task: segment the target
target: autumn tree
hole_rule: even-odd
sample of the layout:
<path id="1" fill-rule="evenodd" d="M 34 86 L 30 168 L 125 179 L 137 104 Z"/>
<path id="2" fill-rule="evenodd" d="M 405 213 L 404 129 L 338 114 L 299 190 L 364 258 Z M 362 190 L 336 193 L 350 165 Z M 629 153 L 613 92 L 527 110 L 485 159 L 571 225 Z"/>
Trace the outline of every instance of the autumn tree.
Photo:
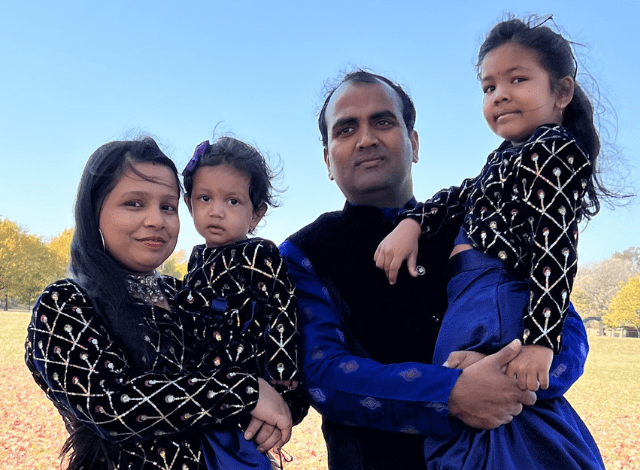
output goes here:
<path id="1" fill-rule="evenodd" d="M 609 313 L 602 318 L 603 322 L 608 326 L 614 328 L 624 326 L 633 326 L 638 332 L 640 337 L 640 275 L 638 275 L 628 280 L 628 281 L 613 298 L 610 306 Z"/>
<path id="2" fill-rule="evenodd" d="M 70 247 L 73 235 L 73 229 L 71 228 L 66 229 L 51 240 L 47 245 L 47 247 L 50 251 L 55 261 L 55 269 L 54 278 L 59 279 L 65 277 L 68 267 L 70 259 Z"/>
<path id="3" fill-rule="evenodd" d="M 161 274 L 175 277 L 179 279 L 183 279 L 187 272 L 187 263 L 186 254 L 184 250 L 180 250 L 173 253 L 163 264 L 159 271 Z"/>
<path id="4" fill-rule="evenodd" d="M 29 234 L 14 222 L 3 219 L 0 223 L 0 268 L 2 276 L 2 282 L 5 299 L 5 310 L 8 305 L 8 298 L 10 297 L 22 302 L 30 304 L 45 287 L 56 278 L 56 261 L 53 255 L 39 237 Z"/>
<path id="5" fill-rule="evenodd" d="M 580 267 L 575 281 L 571 299 L 576 309 L 581 315 L 584 320 L 599 319 L 608 313 L 610 302 L 627 280 L 640 272 L 640 252 L 640 248 L 631 248 L 621 253 L 617 253 L 611 258 Z"/>
<path id="6" fill-rule="evenodd" d="M 15 266 L 16 250 L 23 232 L 17 224 L 7 219 L 2 219 L 0 222 L 0 293 L 4 298 L 5 302 L 4 309 L 8 310 L 8 299 L 13 282 L 12 275 L 15 270 Z"/>

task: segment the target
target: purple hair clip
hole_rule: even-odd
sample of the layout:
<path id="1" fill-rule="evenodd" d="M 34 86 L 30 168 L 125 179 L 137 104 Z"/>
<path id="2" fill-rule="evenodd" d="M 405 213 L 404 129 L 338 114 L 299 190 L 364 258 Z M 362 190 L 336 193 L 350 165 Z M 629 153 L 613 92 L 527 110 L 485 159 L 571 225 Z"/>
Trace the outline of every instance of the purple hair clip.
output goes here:
<path id="1" fill-rule="evenodd" d="M 197 164 L 201 156 L 203 156 L 209 146 L 209 141 L 207 140 L 199 144 L 196 148 L 194 154 L 186 166 L 185 171 L 189 172 L 193 171 Z"/>

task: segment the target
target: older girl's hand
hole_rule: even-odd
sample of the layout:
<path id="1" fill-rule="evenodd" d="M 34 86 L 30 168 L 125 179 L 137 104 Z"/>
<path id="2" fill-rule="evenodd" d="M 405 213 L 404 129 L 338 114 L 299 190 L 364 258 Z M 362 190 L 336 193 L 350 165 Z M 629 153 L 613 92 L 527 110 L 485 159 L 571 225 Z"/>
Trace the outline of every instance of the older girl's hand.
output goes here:
<path id="1" fill-rule="evenodd" d="M 405 259 L 407 260 L 407 266 L 410 274 L 414 277 L 418 276 L 416 267 L 417 263 L 418 246 L 418 242 L 421 232 L 420 225 L 415 221 L 411 219 L 405 219 L 399 223 L 397 227 L 380 243 L 374 255 L 374 260 L 377 267 L 384 270 L 391 284 L 394 285 L 397 279 L 397 274 Z"/>

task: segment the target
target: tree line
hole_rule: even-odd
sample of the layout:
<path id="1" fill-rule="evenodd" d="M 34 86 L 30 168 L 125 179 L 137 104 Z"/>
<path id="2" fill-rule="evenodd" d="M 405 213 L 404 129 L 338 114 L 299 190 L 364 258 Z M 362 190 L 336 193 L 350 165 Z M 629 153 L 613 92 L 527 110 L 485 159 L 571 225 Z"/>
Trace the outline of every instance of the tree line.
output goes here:
<path id="1" fill-rule="evenodd" d="M 65 277 L 69 261 L 69 255 L 73 229 L 69 228 L 48 241 L 35 235 L 30 234 L 16 223 L 6 219 L 0 219 L 0 296 L 5 310 L 12 304 L 31 305 L 46 286 L 54 281 Z M 611 258 L 580 266 L 575 282 L 571 300 L 585 322 L 596 320 L 614 328 L 625 326 L 635 327 L 640 332 L 640 247 L 632 247 L 622 252 L 614 254 Z M 184 251 L 180 250 L 174 253 L 164 264 L 160 270 L 164 274 L 171 275 L 181 279 L 187 272 L 187 259 Z"/>
<path id="2" fill-rule="evenodd" d="M 16 223 L 7 219 L 0 219 L 0 303 L 5 311 L 12 305 L 26 305 L 30 309 L 32 304 L 45 287 L 56 280 L 66 277 L 70 256 L 70 247 L 74 229 L 68 228 L 48 241 L 35 235 L 30 234 Z M 184 250 L 180 250 L 174 253 L 164 264 L 161 273 L 182 278 L 187 270 L 187 262 Z"/>
<path id="3" fill-rule="evenodd" d="M 610 258 L 580 266 L 575 281 L 571 299 L 576 309 L 580 314 L 585 322 L 592 320 L 600 321 L 609 327 L 615 328 L 627 326 L 636 328 L 640 337 L 640 247 L 631 247 L 622 252 L 616 253 Z"/>

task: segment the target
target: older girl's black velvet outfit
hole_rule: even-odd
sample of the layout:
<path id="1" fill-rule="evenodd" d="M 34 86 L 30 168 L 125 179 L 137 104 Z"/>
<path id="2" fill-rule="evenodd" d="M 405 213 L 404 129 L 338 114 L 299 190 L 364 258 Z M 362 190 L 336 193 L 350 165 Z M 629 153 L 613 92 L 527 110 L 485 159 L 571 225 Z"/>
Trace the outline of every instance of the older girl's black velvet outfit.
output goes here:
<path id="1" fill-rule="evenodd" d="M 443 363 L 453 350 L 471 350 L 492 354 L 519 336 L 525 344 L 545 345 L 558 352 L 561 346 L 563 321 L 569 306 L 569 297 L 577 267 L 577 215 L 592 170 L 589 160 L 566 129 L 559 126 L 542 126 L 524 143 L 517 145 L 506 142 L 490 155 L 479 176 L 464 181 L 462 185 L 441 192 L 408 214 L 419 222 L 425 234 L 437 232 L 440 225 L 452 219 L 465 217 L 456 244 L 469 243 L 474 249 L 461 252 L 449 260 L 448 305 L 440 330 L 434 354 L 434 363 Z M 467 427 L 454 439 L 444 439 L 428 436 L 425 441 L 425 454 L 429 470 L 455 469 L 459 470 L 538 469 L 579 470 L 604 468 L 598 448 L 585 425 L 564 397 L 539 400 L 534 406 L 527 407 L 509 424 L 487 431 Z M 549 374 L 563 374 L 562 367 L 556 367 Z M 581 350 L 586 359 L 588 345 L 584 344 Z"/>

